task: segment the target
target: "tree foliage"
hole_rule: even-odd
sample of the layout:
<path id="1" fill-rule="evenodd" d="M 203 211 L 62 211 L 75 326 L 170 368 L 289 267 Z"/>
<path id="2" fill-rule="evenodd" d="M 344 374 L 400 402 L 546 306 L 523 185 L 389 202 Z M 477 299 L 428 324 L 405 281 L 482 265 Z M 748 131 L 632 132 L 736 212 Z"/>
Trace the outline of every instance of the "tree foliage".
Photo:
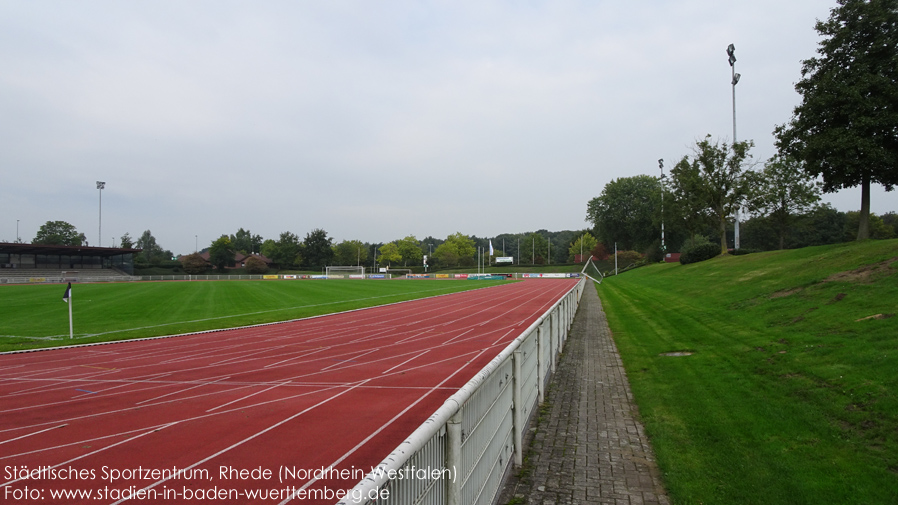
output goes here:
<path id="1" fill-rule="evenodd" d="M 306 265 L 313 267 L 324 267 L 330 264 L 333 257 L 332 239 L 327 236 L 327 232 L 322 229 L 315 229 L 307 234 L 302 246 L 302 254 Z"/>
<path id="2" fill-rule="evenodd" d="M 210 263 L 221 272 L 222 272 L 234 262 L 235 252 L 233 245 L 228 235 L 222 235 L 211 243 L 209 250 Z"/>
<path id="3" fill-rule="evenodd" d="M 301 263 L 300 252 L 300 245 L 298 236 L 288 231 L 281 233 L 277 241 L 266 241 L 263 245 L 263 254 L 274 262 L 281 268 L 288 268 Z"/>
<path id="4" fill-rule="evenodd" d="M 244 263 L 244 267 L 247 273 L 254 275 L 268 273 L 269 267 L 263 260 L 256 256 L 251 256 L 246 259 Z"/>
<path id="5" fill-rule="evenodd" d="M 727 220 L 741 204 L 746 192 L 746 181 L 743 175 L 746 160 L 751 157 L 748 152 L 753 145 L 752 141 L 735 142 L 729 146 L 726 142 L 713 142 L 708 134 L 704 139 L 696 142 L 691 161 L 682 161 L 675 167 L 674 171 L 688 167 L 687 190 L 691 193 L 683 197 L 697 208 L 701 206 L 713 216 L 717 222 L 720 239 L 720 252 L 725 255 L 728 249 L 726 240 Z"/>
<path id="6" fill-rule="evenodd" d="M 432 255 L 439 260 L 441 265 L 450 267 L 468 264 L 473 264 L 473 258 L 476 251 L 474 242 L 470 237 L 459 232 L 449 235 L 443 243 L 437 246 Z"/>
<path id="7" fill-rule="evenodd" d="M 583 258 L 580 261 L 585 262 L 589 257 L 590 253 L 596 246 L 598 242 L 592 234 L 588 233 L 584 233 L 577 237 L 571 244 L 568 251 L 568 260 L 573 261 L 576 256 L 582 254 Z"/>
<path id="8" fill-rule="evenodd" d="M 136 248 L 143 250 L 136 259 L 143 263 L 153 265 L 158 265 L 171 260 L 172 256 L 171 252 L 163 249 L 161 245 L 158 244 L 156 239 L 152 234 L 151 230 L 145 230 L 136 241 Z"/>
<path id="9" fill-rule="evenodd" d="M 378 263 L 384 266 L 391 266 L 393 262 L 399 262 L 402 258 L 398 246 L 394 243 L 390 242 L 390 243 L 385 244 L 378 249 L 379 255 L 377 259 Z"/>
<path id="10" fill-rule="evenodd" d="M 658 221 L 654 215 L 660 212 L 660 193 L 661 187 L 658 179 L 647 175 L 640 175 L 632 177 L 619 178 L 606 184 L 601 195 L 588 201 L 586 221 L 592 224 L 598 239 L 606 243 L 617 243 L 621 249 L 643 249 L 653 242 L 655 237 L 660 236 L 660 228 L 653 224 Z"/>
<path id="11" fill-rule="evenodd" d="M 880 183 L 890 192 L 898 182 L 898 0 L 837 0 L 838 7 L 831 9 L 829 20 L 816 22 L 815 30 L 823 37 L 817 51 L 819 56 L 802 61 L 802 79 L 794 85 L 802 99 L 789 122 L 775 128 L 776 143 L 782 153 L 804 161 L 808 173 L 823 176 L 823 190 L 828 193 L 860 185 L 862 189 L 861 210 L 857 235 L 858 240 L 869 238 L 870 183 Z"/>
<path id="12" fill-rule="evenodd" d="M 368 249 L 367 245 L 357 240 L 345 240 L 333 246 L 334 255 L 333 256 L 333 264 L 342 266 L 365 265 L 368 257 Z"/>
<path id="13" fill-rule="evenodd" d="M 192 253 L 192 254 L 181 256 L 179 260 L 185 272 L 192 275 L 196 275 L 204 273 L 207 268 L 207 261 L 198 253 Z"/>
<path id="14" fill-rule="evenodd" d="M 547 260 L 549 252 L 549 242 L 541 233 L 533 232 L 521 239 L 520 246 L 520 256 L 519 263 L 540 264 L 545 264 Z"/>
<path id="15" fill-rule="evenodd" d="M 120 247 L 126 249 L 133 248 L 134 244 L 133 239 L 127 231 L 125 234 L 121 236 L 120 241 Z"/>
<path id="16" fill-rule="evenodd" d="M 423 251 L 421 250 L 419 241 L 412 234 L 396 242 L 398 250 L 404 265 L 407 266 L 410 264 L 414 265 L 418 265 L 422 263 L 423 255 Z"/>
<path id="17" fill-rule="evenodd" d="M 807 173 L 800 162 L 780 156 L 774 156 L 767 161 L 761 172 L 746 172 L 748 193 L 747 202 L 749 210 L 760 217 L 768 217 L 775 223 L 779 239 L 779 248 L 784 249 L 786 236 L 790 224 L 795 218 L 811 209 L 820 199 L 820 188 L 814 177 Z"/>
<path id="18" fill-rule="evenodd" d="M 83 233 L 79 233 L 75 227 L 69 223 L 64 221 L 48 221 L 40 227 L 35 237 L 32 241 L 33 244 L 50 245 L 79 246 L 86 244 L 86 238 Z"/>
<path id="19" fill-rule="evenodd" d="M 233 249 L 237 252 L 247 255 L 259 252 L 261 251 L 262 237 L 259 235 L 254 235 L 248 230 L 244 230 L 241 226 L 236 233 L 229 236 Z"/>

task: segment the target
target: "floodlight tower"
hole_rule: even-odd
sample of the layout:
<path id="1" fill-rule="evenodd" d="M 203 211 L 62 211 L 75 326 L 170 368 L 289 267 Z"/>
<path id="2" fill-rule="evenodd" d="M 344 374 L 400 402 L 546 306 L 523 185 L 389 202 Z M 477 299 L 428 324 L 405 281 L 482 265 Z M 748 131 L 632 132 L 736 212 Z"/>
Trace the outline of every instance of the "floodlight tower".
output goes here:
<path id="1" fill-rule="evenodd" d="M 664 225 L 664 207 L 663 207 L 665 176 L 663 169 L 663 159 L 659 159 L 658 162 L 661 173 L 660 181 L 661 185 L 661 249 L 663 255 L 666 254 L 665 238 Z"/>
<path id="2" fill-rule="evenodd" d="M 105 189 L 105 182 L 101 181 L 96 181 L 96 187 L 99 191 L 99 217 L 98 242 L 98 246 L 102 248 L 102 232 L 101 234 L 102 226 L 102 190 Z"/>
<path id="3" fill-rule="evenodd" d="M 735 72 L 735 66 L 736 58 L 734 54 L 735 50 L 735 47 L 732 43 L 727 47 L 728 61 L 731 67 L 731 74 L 733 114 L 733 144 L 735 144 L 737 140 L 736 131 L 736 113 L 735 90 L 736 84 L 739 82 L 741 75 Z M 738 250 L 740 246 L 739 221 L 739 208 L 738 204 L 735 213 L 734 236 L 734 249 Z"/>

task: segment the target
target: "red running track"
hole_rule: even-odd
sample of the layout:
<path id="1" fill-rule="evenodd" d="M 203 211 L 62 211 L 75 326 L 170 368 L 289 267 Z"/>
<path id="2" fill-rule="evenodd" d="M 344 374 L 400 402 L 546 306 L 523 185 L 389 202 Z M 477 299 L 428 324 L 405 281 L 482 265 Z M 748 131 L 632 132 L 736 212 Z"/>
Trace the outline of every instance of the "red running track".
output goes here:
<path id="1" fill-rule="evenodd" d="M 334 503 L 426 419 L 451 395 L 576 284 L 574 280 L 535 280 L 281 324 L 167 338 L 0 356 L 0 503 L 248 503 L 310 503 Z"/>

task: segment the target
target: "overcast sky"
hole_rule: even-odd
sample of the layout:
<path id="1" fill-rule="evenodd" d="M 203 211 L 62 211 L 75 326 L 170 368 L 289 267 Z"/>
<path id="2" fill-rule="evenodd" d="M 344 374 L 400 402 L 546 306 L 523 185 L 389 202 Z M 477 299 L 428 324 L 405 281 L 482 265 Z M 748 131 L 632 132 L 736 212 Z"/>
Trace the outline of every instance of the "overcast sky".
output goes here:
<path id="1" fill-rule="evenodd" d="M 185 254 L 241 227 L 271 239 L 288 230 L 300 236 L 321 227 L 335 240 L 390 241 L 410 235 L 443 237 L 454 232 L 487 237 L 501 233 L 585 228 L 586 205 L 612 179 L 642 174 L 659 175 L 657 160 L 664 157 L 668 169 L 706 134 L 729 141 L 733 138 L 731 79 L 725 48 L 734 42 L 741 80 L 736 89 L 737 139 L 754 139 L 754 159 L 762 162 L 774 154 L 772 130 L 788 120 L 799 99 L 792 86 L 800 77 L 800 61 L 814 55 L 819 39 L 813 27 L 836 3 L 822 0 L 535 1 L 488 2 L 376 1 L 0 1 L 0 241 L 15 241 L 17 219 L 20 238 L 29 243 L 46 220 L 67 220 L 98 246 L 100 196 L 94 181 L 106 181 L 102 196 L 102 246 L 113 246 L 126 231 L 135 238 L 148 228 L 166 250 Z M 839 210 L 858 210 L 861 192 L 857 188 L 825 197 Z M 872 209 L 876 214 L 898 209 L 896 195 L 874 186 Z"/>

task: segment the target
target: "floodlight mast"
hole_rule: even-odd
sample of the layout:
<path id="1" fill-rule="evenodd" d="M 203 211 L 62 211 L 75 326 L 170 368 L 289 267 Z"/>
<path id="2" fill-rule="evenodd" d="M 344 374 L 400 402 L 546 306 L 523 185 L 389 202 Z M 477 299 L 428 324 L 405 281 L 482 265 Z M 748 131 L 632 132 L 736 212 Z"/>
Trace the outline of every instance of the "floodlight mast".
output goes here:
<path id="1" fill-rule="evenodd" d="M 734 63 L 736 62 L 735 51 L 735 46 L 731 43 L 727 48 L 728 60 L 731 70 L 733 121 L 733 144 L 737 143 L 736 126 L 736 113 L 735 88 L 741 77 L 741 75 L 735 72 L 735 68 Z M 734 249 L 737 250 L 740 248 L 739 218 L 739 208 L 738 204 L 735 212 L 734 233 Z"/>
<path id="2" fill-rule="evenodd" d="M 659 159 L 658 162 L 661 173 L 660 181 L 661 185 L 661 250 L 663 255 L 666 254 L 665 238 L 664 221 L 664 208 L 663 204 L 664 194 L 664 183 L 665 175 L 663 169 L 663 159 Z"/>
<path id="3" fill-rule="evenodd" d="M 96 181 L 96 187 L 99 191 L 99 217 L 98 240 L 98 246 L 102 248 L 102 190 L 105 189 L 105 182 L 101 181 Z"/>

